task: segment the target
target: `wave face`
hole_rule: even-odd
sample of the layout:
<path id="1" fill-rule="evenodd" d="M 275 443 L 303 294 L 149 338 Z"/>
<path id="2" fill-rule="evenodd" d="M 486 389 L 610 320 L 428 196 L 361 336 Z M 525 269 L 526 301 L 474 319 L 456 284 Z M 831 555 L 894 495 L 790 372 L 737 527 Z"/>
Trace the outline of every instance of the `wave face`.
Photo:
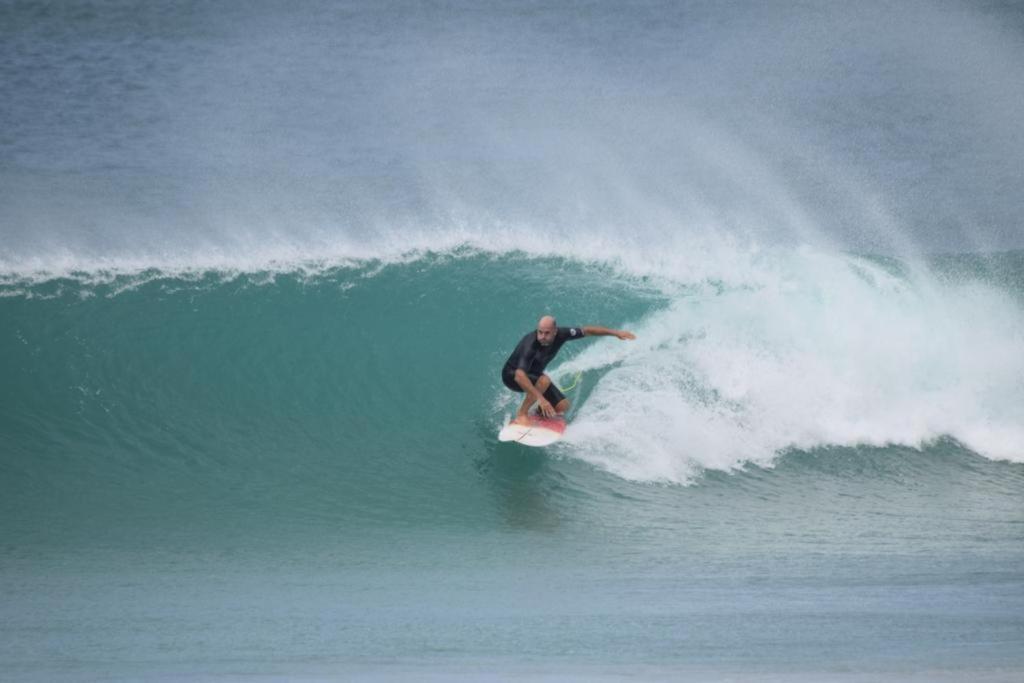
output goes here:
<path id="1" fill-rule="evenodd" d="M 494 437 L 518 399 L 500 385 L 499 370 L 518 338 L 544 313 L 555 313 L 563 324 L 602 324 L 635 330 L 638 340 L 591 339 L 569 344 L 549 370 L 564 385 L 579 373 L 568 436 L 551 455 L 585 463 L 627 481 L 686 484 L 714 472 L 773 465 L 793 451 L 812 453 L 835 447 L 896 446 L 917 449 L 949 441 L 988 459 L 1024 462 L 1024 321 L 1021 255 L 947 258 L 927 266 L 805 250 L 688 252 L 695 276 L 644 275 L 620 265 L 463 248 L 446 254 L 407 255 L 403 260 L 354 263 L 298 272 L 100 273 L 44 280 L 6 277 L 0 299 L 2 376 L 0 426 L 5 435 L 3 497 L 11 506 L 50 507 L 55 504 L 137 509 L 147 497 L 178 508 L 253 497 L 302 515 L 342 504 L 360 522 L 407 520 L 425 505 L 468 523 L 486 509 L 471 463 L 501 450 Z M 471 493 L 456 502 L 444 497 L 453 488 Z"/>

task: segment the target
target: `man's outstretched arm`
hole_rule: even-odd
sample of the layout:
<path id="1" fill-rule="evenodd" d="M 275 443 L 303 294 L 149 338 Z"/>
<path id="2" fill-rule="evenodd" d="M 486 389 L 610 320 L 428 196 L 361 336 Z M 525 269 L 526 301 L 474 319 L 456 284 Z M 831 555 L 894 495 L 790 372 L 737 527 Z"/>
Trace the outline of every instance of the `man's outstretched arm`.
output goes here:
<path id="1" fill-rule="evenodd" d="M 583 326 L 583 331 L 586 336 L 615 336 L 621 340 L 632 340 L 636 338 L 632 332 L 621 330 L 616 330 L 599 326 Z"/>

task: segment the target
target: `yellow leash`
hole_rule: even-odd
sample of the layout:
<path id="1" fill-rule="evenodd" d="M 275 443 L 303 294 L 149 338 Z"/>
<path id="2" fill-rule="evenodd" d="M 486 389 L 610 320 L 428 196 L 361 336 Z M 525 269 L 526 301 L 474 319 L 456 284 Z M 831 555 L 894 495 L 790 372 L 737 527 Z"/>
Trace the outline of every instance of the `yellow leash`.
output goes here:
<path id="1" fill-rule="evenodd" d="M 561 391 L 565 393 L 570 391 L 576 387 L 582 375 L 582 371 L 576 373 L 575 377 L 571 385 L 567 387 L 562 388 Z"/>

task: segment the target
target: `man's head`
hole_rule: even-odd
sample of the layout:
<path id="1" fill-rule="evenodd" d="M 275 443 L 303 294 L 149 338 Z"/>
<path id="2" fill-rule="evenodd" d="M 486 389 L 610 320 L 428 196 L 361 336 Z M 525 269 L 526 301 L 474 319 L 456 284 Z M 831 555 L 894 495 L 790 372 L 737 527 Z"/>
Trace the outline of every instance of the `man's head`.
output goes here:
<path id="1" fill-rule="evenodd" d="M 554 341 L 557 330 L 555 318 L 551 316 L 544 316 L 539 321 L 537 327 L 537 338 L 539 343 L 543 346 L 548 346 Z"/>

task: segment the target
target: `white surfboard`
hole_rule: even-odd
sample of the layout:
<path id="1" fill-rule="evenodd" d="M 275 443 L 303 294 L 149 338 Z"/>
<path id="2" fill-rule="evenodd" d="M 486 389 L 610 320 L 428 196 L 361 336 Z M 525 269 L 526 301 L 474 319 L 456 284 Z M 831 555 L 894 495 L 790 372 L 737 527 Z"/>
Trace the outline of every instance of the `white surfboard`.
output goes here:
<path id="1" fill-rule="evenodd" d="M 537 447 L 550 445 L 561 439 L 566 428 L 566 421 L 561 415 L 549 419 L 541 416 L 529 415 L 529 424 L 519 424 L 512 421 L 500 430 L 498 437 L 499 441 L 514 441 L 524 445 Z"/>

